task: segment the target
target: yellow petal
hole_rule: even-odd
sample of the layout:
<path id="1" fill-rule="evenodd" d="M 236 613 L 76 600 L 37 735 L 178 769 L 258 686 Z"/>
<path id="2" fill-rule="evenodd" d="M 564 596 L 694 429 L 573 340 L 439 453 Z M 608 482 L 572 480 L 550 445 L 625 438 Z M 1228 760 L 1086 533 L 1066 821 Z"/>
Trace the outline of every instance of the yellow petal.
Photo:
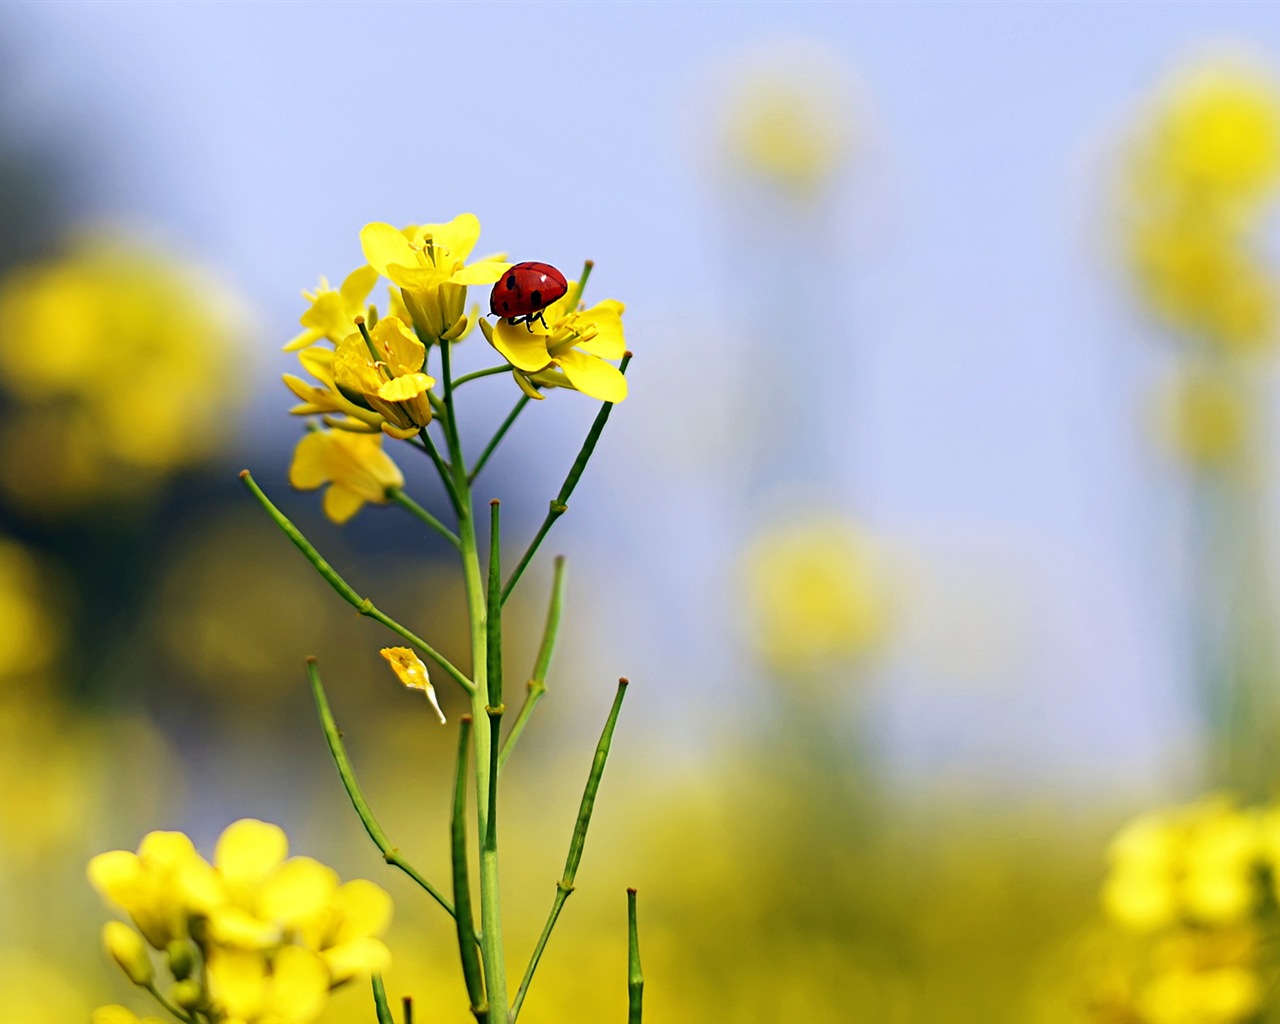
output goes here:
<path id="1" fill-rule="evenodd" d="M 288 842 L 284 832 L 279 826 L 254 819 L 242 819 L 227 827 L 219 838 L 215 850 L 215 865 L 229 884 L 256 886 L 278 867 L 287 853 Z"/>
<path id="2" fill-rule="evenodd" d="M 374 938 L 364 937 L 327 949 L 321 954 L 328 967 L 330 973 L 335 984 L 348 980 L 356 976 L 374 972 L 385 972 L 391 966 L 391 954 L 384 943 Z"/>
<path id="3" fill-rule="evenodd" d="M 462 213 L 446 224 L 427 224 L 420 227 L 415 234 L 417 240 L 424 242 L 429 239 L 436 245 L 446 249 L 449 257 L 456 261 L 465 261 L 473 249 L 480 233 L 480 224 L 477 217 L 470 213 Z"/>
<path id="4" fill-rule="evenodd" d="M 544 400 L 545 396 L 536 388 L 525 374 L 518 370 L 513 369 L 512 372 L 513 377 L 524 394 L 528 397 L 535 400 Z"/>
<path id="5" fill-rule="evenodd" d="M 356 514 L 366 501 L 363 496 L 344 486 L 335 483 L 325 492 L 322 502 L 322 507 L 325 514 L 332 522 L 340 525 L 346 522 Z"/>
<path id="6" fill-rule="evenodd" d="M 281 929 L 275 922 L 264 919 L 239 906 L 227 906 L 214 908 L 208 916 L 208 932 L 218 946 L 237 950 L 250 951 L 268 950 L 278 944 L 281 938 Z"/>
<path id="7" fill-rule="evenodd" d="M 349 335 L 340 342 L 334 354 L 334 381 L 336 386 L 353 395 L 367 395 L 376 393 L 383 382 L 383 377 L 362 335 L 357 332 Z"/>
<path id="8" fill-rule="evenodd" d="M 252 1020 L 260 1015 L 268 994 L 267 965 L 262 953 L 220 948 L 216 946 L 210 949 L 207 966 L 212 997 L 229 1016 Z"/>
<path id="9" fill-rule="evenodd" d="M 625 353 L 626 349 L 621 318 L 623 304 L 614 300 L 605 300 L 580 314 L 581 319 L 591 323 L 596 327 L 597 333 L 591 340 L 575 346 L 581 350 L 605 359 L 620 360 Z"/>
<path id="10" fill-rule="evenodd" d="M 627 397 L 628 389 L 626 378 L 616 367 L 595 356 L 574 349 L 562 354 L 557 361 L 574 388 L 591 397 L 610 402 L 621 402 Z"/>
<path id="11" fill-rule="evenodd" d="M 379 397 L 388 401 L 405 401 L 419 396 L 430 390 L 436 383 L 435 379 L 424 373 L 419 372 L 393 378 L 385 382 L 378 388 L 377 393 Z"/>
<path id="12" fill-rule="evenodd" d="M 297 335 L 292 339 L 283 347 L 282 351 L 296 351 L 311 345 L 323 336 L 320 332 L 312 328 L 308 328 Z"/>
<path id="13" fill-rule="evenodd" d="M 490 284 L 499 280 L 512 265 L 508 262 L 494 261 L 481 261 L 466 266 L 452 275 L 449 279 L 451 283 L 466 285 L 473 285 Z"/>
<path id="14" fill-rule="evenodd" d="M 299 354 L 298 358 L 305 370 L 318 380 L 332 388 L 334 382 L 334 371 L 335 353 L 333 349 L 320 345 L 315 345 L 302 350 Z"/>
<path id="15" fill-rule="evenodd" d="M 379 273 L 374 267 L 366 265 L 355 270 L 345 278 L 339 290 L 346 309 L 353 310 L 363 305 L 377 281 Z"/>
<path id="16" fill-rule="evenodd" d="M 154 968 L 142 937 L 133 929 L 119 921 L 110 921 L 104 927 L 102 935 L 103 942 L 109 954 L 135 985 L 147 985 L 154 976 Z"/>
<path id="17" fill-rule="evenodd" d="M 91 1024 L 140 1024 L 140 1019 L 130 1009 L 117 1005 L 106 1005 L 95 1009 L 92 1013 L 90 1020 Z"/>
<path id="18" fill-rule="evenodd" d="M 99 893 L 127 910 L 129 906 L 127 900 L 131 899 L 141 885 L 144 874 L 140 858 L 132 852 L 118 850 L 99 854 L 91 859 L 87 868 L 89 880 Z"/>
<path id="19" fill-rule="evenodd" d="M 426 349 L 422 342 L 397 317 L 387 316 L 378 321 L 370 333 L 375 349 L 381 357 L 396 373 L 420 371 L 425 363 Z"/>
<path id="20" fill-rule="evenodd" d="M 413 650 L 403 647 L 388 647 L 380 650 L 380 654 L 390 665 L 395 674 L 402 684 L 410 688 L 424 690 L 430 685 L 427 667 Z"/>
<path id="21" fill-rule="evenodd" d="M 389 268 L 394 265 L 413 267 L 417 266 L 418 260 L 413 246 L 401 231 L 388 223 L 380 222 L 372 222 L 364 226 L 359 234 L 363 253 L 370 266 L 383 276 L 390 276 Z"/>
<path id="22" fill-rule="evenodd" d="M 547 335 L 540 328 L 530 331 L 525 324 L 511 325 L 506 319 L 502 319 L 493 327 L 491 343 L 514 367 L 529 372 L 535 372 L 547 366 L 550 360 L 547 350 Z"/>
<path id="23" fill-rule="evenodd" d="M 334 944 L 340 944 L 361 937 L 380 935 L 390 924 L 393 912 L 393 902 L 391 897 L 384 889 L 372 882 L 364 879 L 354 879 L 341 886 L 334 895 L 332 905 L 339 918 L 339 925 L 334 937 Z"/>
<path id="24" fill-rule="evenodd" d="M 344 431 L 316 431 L 305 434 L 299 441 L 290 468 L 289 481 L 299 489 L 313 489 L 330 480 L 357 494 L 365 501 L 383 502 L 388 488 L 403 486 L 404 478 L 397 466 L 382 449 L 380 435 L 357 434 Z"/>
<path id="25" fill-rule="evenodd" d="M 293 857 L 286 861 L 261 891 L 259 911 L 264 917 L 280 922 L 287 928 L 297 927 L 322 915 L 338 888 L 338 876 L 332 869 L 309 857 Z"/>
<path id="26" fill-rule="evenodd" d="M 184 833 L 173 831 L 153 831 L 145 836 L 139 846 L 138 855 L 148 869 L 171 869 L 189 858 L 198 856 L 191 841 Z"/>
<path id="27" fill-rule="evenodd" d="M 308 1024 L 320 1015 L 327 1001 L 330 984 L 329 969 L 323 960 L 306 949 L 293 945 L 284 947 L 276 957 L 273 967 L 272 983 L 265 1008 L 264 1018 L 289 1024 Z"/>

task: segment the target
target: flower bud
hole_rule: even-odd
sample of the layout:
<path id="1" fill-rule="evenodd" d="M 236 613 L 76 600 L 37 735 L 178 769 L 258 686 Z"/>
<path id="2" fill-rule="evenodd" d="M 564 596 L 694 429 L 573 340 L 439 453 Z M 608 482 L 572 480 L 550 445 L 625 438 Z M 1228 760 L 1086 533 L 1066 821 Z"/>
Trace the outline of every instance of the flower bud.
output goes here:
<path id="1" fill-rule="evenodd" d="M 196 980 L 188 978 L 175 983 L 171 990 L 171 997 L 173 1002 L 182 1009 L 190 1011 L 201 1005 L 204 995 L 202 987 Z"/>
<path id="2" fill-rule="evenodd" d="M 108 952 L 134 984 L 141 986 L 147 985 L 152 981 L 154 974 L 153 967 L 143 939 L 139 934 L 127 925 L 118 921 L 110 921 L 103 928 L 103 941 Z"/>
<path id="3" fill-rule="evenodd" d="M 166 952 L 170 971 L 175 980 L 182 981 L 191 975 L 195 963 L 194 950 L 190 942 L 176 938 L 168 944 Z"/>

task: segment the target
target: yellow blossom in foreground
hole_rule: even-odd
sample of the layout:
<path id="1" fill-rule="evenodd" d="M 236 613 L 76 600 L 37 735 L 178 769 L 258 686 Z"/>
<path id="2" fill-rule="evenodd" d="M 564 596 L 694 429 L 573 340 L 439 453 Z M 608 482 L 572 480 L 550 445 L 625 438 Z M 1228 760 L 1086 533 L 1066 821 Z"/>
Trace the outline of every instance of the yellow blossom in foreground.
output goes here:
<path id="1" fill-rule="evenodd" d="M 329 484 L 323 500 L 324 513 L 333 521 L 340 524 L 346 522 L 367 502 L 385 503 L 388 489 L 403 487 L 404 476 L 383 449 L 381 434 L 367 435 L 336 431 L 314 431 L 302 436 L 296 449 L 289 473 L 290 484 L 299 489 L 310 490 Z"/>
<path id="2" fill-rule="evenodd" d="M 378 321 L 369 333 L 368 342 L 361 331 L 350 332 L 338 346 L 334 358 L 334 378 L 339 390 L 347 394 L 360 396 L 366 405 L 383 418 L 381 430 L 401 440 L 411 437 L 432 421 L 429 391 L 437 382 L 422 370 L 426 361 L 426 348 L 398 318 L 387 317 Z"/>
<path id="3" fill-rule="evenodd" d="M 750 639 L 770 668 L 781 673 L 809 673 L 870 652 L 883 636 L 888 611 L 869 542 L 848 521 L 833 517 L 794 523 L 760 533 L 744 553 L 745 586 Z"/>
<path id="4" fill-rule="evenodd" d="M 364 266 L 349 274 L 337 291 L 329 287 L 327 279 L 321 278 L 320 285 L 314 293 L 304 291 L 302 295 L 310 301 L 310 306 L 299 320 L 305 329 L 285 346 L 285 351 L 304 349 L 325 337 L 335 345 L 351 331 L 356 317 L 366 315 L 366 301 L 378 279 L 378 272 L 372 267 Z"/>
<path id="5" fill-rule="evenodd" d="M 313 345 L 298 352 L 299 360 L 307 371 L 317 380 L 321 382 L 318 386 L 291 374 L 283 374 L 284 384 L 303 402 L 288 411 L 293 415 L 323 415 L 330 426 L 358 432 L 376 432 L 382 428 L 384 421 L 382 416 L 363 405 L 358 405 L 339 390 L 336 380 L 335 361 L 336 351 L 320 345 Z"/>
<path id="6" fill-rule="evenodd" d="M 423 691 L 443 724 L 447 720 L 439 704 L 433 687 L 430 682 L 427 667 L 411 649 L 402 647 L 381 648 L 380 654 L 390 665 L 400 682 L 409 688 Z"/>
<path id="7" fill-rule="evenodd" d="M 403 301 L 414 323 L 427 337 L 440 340 L 453 340 L 462 336 L 471 326 L 465 312 L 466 286 L 495 283 L 511 265 L 497 257 L 486 258 L 470 264 L 466 263 L 479 237 L 480 223 L 473 214 L 465 213 L 444 224 L 411 225 L 401 230 L 383 221 L 368 224 L 361 230 L 361 245 L 369 265 L 400 288 Z"/>
<path id="8" fill-rule="evenodd" d="M 1121 831 L 1113 841 L 1109 853 L 1111 868 L 1103 890 L 1103 905 L 1110 919 L 1135 931 L 1151 931 L 1180 922 L 1220 926 L 1247 920 L 1259 902 L 1257 872 L 1264 850 L 1260 818 L 1255 812 L 1238 809 L 1224 800 L 1216 799 L 1142 816 Z"/>
<path id="9" fill-rule="evenodd" d="M 606 299 L 587 309 L 575 309 L 580 290 L 576 282 L 570 282 L 567 294 L 542 311 L 546 324 L 535 322 L 514 325 L 504 318 L 492 327 L 482 319 L 481 328 L 492 345 L 515 369 L 516 380 L 529 397 L 542 398 L 529 382 L 545 386 L 570 387 L 601 401 L 622 402 L 628 395 L 626 376 L 607 360 L 621 360 L 626 350 L 621 317 L 625 307 L 620 301 Z"/>

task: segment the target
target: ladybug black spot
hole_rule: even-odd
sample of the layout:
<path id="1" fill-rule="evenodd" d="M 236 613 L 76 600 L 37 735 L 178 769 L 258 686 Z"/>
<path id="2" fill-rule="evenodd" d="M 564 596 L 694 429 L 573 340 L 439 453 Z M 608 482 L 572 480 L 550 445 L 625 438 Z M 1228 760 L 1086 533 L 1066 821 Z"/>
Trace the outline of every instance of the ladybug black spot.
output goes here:
<path id="1" fill-rule="evenodd" d="M 515 274 L 510 274 L 506 280 L 505 285 L 508 290 L 516 290 L 517 278 Z"/>
<path id="2" fill-rule="evenodd" d="M 504 300 L 501 304 L 503 309 L 504 313 L 508 313 L 510 309 L 510 303 Z"/>
<path id="3" fill-rule="evenodd" d="M 542 307 L 542 295 L 541 291 L 536 289 L 531 292 L 530 297 L 531 303 L 534 308 Z"/>

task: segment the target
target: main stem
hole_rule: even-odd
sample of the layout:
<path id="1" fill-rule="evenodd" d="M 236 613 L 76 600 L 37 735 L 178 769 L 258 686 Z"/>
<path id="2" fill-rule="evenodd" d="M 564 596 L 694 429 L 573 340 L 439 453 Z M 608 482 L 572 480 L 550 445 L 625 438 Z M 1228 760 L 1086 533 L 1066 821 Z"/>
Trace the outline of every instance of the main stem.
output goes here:
<path id="1" fill-rule="evenodd" d="M 447 413 L 446 429 L 454 484 L 459 498 L 458 531 L 472 641 L 472 714 L 477 726 L 473 729 L 477 815 L 480 845 L 481 950 L 483 959 L 490 1024 L 508 1024 L 509 1017 L 502 936 L 497 850 L 486 845 L 490 818 L 497 810 L 490 802 L 491 732 L 488 726 L 489 685 L 487 666 L 487 634 L 486 589 L 480 566 L 472 495 L 457 429 L 452 400 L 452 384 L 449 371 L 448 344 L 442 345 Z"/>

